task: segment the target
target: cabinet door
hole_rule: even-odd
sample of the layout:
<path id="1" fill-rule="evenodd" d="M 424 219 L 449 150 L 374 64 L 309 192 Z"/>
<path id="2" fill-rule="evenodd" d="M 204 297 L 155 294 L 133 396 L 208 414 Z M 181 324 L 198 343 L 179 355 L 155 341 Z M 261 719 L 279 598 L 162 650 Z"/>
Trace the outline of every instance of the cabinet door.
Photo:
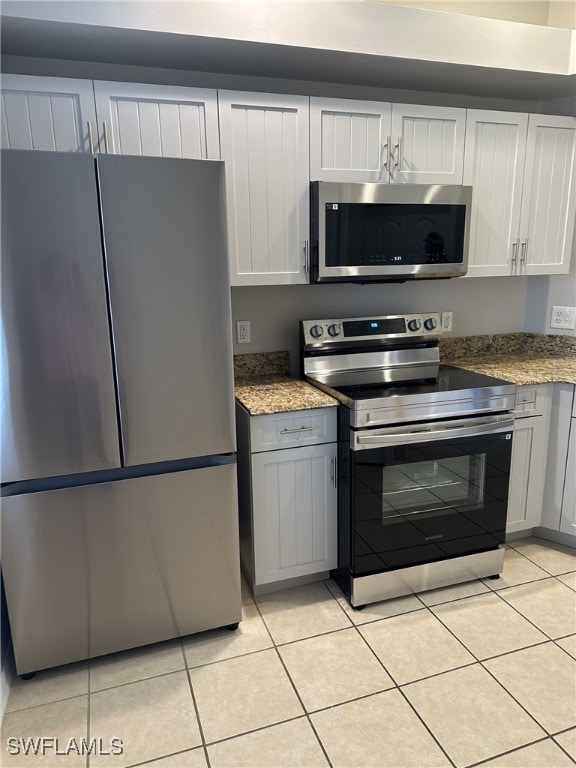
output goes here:
<path id="1" fill-rule="evenodd" d="M 310 176 L 311 180 L 350 182 L 380 182 L 389 180 L 389 162 L 391 118 L 391 103 L 319 98 L 311 97 L 310 102 Z"/>
<path id="2" fill-rule="evenodd" d="M 464 153 L 464 141 L 466 113 L 465 109 L 400 104 L 394 104 L 392 110 L 392 120 L 391 131 L 393 139 L 391 169 L 391 180 L 396 183 L 443 184 L 462 184 Z"/>
<path id="3" fill-rule="evenodd" d="M 472 210 L 470 224 L 470 246 L 468 275 L 473 276 L 493 276 L 514 274 L 519 259 L 518 242 L 528 116 L 523 114 L 474 110 L 469 110 L 467 118 L 465 159 L 463 184 L 473 186 Z"/>
<path id="4" fill-rule="evenodd" d="M 574 467 L 567 464 L 567 459 L 574 403 L 574 385 L 563 383 L 553 385 L 553 397 L 551 407 L 551 412 L 545 488 L 542 513 L 542 526 L 556 531 L 560 531 L 564 490 L 566 481 L 567 467 L 574 483 Z"/>
<path id="5" fill-rule="evenodd" d="M 45 150 L 69 152 L 90 152 L 90 141 L 88 123 L 96 121 L 92 80 L 83 80 L 17 75 L 2 75 L 2 119 L 1 148 Z"/>
<path id="6" fill-rule="evenodd" d="M 564 487 L 563 492 L 560 525 L 560 531 L 576 536 L 576 475 L 573 468 L 576 467 L 576 418 L 572 418 L 571 421 Z"/>
<path id="7" fill-rule="evenodd" d="M 263 584 L 336 568 L 336 457 L 337 443 L 322 445 L 259 453 L 252 456 L 253 516 L 255 573 L 255 584 Z"/>
<path id="8" fill-rule="evenodd" d="M 529 115 L 525 174 L 520 227 L 520 273 L 525 274 L 552 274 L 568 272 L 573 238 L 576 203 L 575 157 L 576 151 L 576 118 L 539 115 Z"/>
<path id="9" fill-rule="evenodd" d="M 516 421 L 514 430 L 507 527 L 507 533 L 529 529 L 540 525 L 545 477 L 547 445 L 547 419 L 543 416 L 521 418 Z"/>
<path id="10" fill-rule="evenodd" d="M 309 218 L 309 107 L 307 97 L 218 91 L 222 157 L 226 162 L 229 245 L 232 285 L 261 285 L 306 283 Z"/>
<path id="11" fill-rule="evenodd" d="M 220 159 L 217 105 L 217 94 L 216 90 L 169 86 L 95 81 L 94 87 L 98 120 L 100 150 L 111 153 L 197 159 Z"/>

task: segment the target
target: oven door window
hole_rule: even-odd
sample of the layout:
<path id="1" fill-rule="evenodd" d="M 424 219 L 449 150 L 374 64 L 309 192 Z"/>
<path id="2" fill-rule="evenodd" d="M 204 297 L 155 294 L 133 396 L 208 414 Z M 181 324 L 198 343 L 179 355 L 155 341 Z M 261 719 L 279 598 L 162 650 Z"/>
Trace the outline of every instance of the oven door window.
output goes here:
<path id="1" fill-rule="evenodd" d="M 411 565 L 415 565 L 493 548 L 504 542 L 505 534 L 512 438 L 511 432 L 440 440 L 432 442 L 371 449 L 353 452 L 352 493 L 352 511 L 354 530 L 353 558 L 355 574 L 364 574 Z"/>

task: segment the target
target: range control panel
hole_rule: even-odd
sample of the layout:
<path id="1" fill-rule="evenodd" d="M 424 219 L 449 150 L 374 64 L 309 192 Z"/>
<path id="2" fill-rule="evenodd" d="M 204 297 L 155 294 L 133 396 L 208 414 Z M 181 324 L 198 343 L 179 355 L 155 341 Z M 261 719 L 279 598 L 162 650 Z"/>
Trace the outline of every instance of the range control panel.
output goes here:
<path id="1" fill-rule="evenodd" d="M 356 341 L 376 341 L 409 339 L 417 337 L 436 338 L 441 335 L 441 315 L 437 312 L 426 312 L 413 314 L 337 319 L 308 320 L 301 321 L 301 333 L 303 346 L 322 346 L 329 344 L 350 343 Z"/>

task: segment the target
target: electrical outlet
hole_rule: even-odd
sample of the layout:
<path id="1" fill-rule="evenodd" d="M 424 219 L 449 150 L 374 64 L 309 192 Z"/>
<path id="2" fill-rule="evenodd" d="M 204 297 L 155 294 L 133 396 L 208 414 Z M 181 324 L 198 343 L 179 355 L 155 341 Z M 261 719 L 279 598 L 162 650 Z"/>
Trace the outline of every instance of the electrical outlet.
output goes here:
<path id="1" fill-rule="evenodd" d="M 442 332 L 448 332 L 452 331 L 452 324 L 453 312 L 441 312 L 441 328 Z"/>
<path id="2" fill-rule="evenodd" d="M 250 343 L 251 338 L 250 327 L 250 321 L 237 321 L 236 325 L 237 335 L 237 343 Z"/>
<path id="3" fill-rule="evenodd" d="M 576 329 L 576 307 L 553 306 L 551 315 L 550 326 L 551 328 L 560 329 Z"/>

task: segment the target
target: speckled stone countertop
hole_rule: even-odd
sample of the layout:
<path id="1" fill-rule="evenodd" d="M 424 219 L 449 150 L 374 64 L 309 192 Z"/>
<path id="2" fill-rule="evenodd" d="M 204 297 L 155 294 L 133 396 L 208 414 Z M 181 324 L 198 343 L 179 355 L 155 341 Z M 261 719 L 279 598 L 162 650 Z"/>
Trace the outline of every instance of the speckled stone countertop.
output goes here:
<path id="1" fill-rule="evenodd" d="M 237 400 L 248 410 L 251 415 L 261 415 L 304 410 L 335 406 L 339 405 L 336 400 L 304 381 L 297 379 L 271 376 L 257 379 L 238 381 L 235 386 L 235 395 Z"/>
<path id="2" fill-rule="evenodd" d="M 557 382 L 576 384 L 576 337 L 540 334 L 517 333 L 488 336 L 463 337 L 451 339 L 442 339 L 440 345 L 441 361 L 469 370 L 507 380 L 518 385 L 530 385 Z"/>
<path id="3" fill-rule="evenodd" d="M 337 401 L 304 381 L 290 377 L 290 361 L 288 352 L 274 352 L 237 355 L 234 359 L 235 383 L 235 397 L 253 416 L 337 406 Z"/>
<path id="4" fill-rule="evenodd" d="M 442 339 L 440 343 L 441 362 L 506 380 L 519 385 L 530 385 L 557 382 L 576 384 L 576 337 L 540 334 L 514 333 L 493 335 L 462 337 Z M 337 401 L 306 382 L 290 377 L 290 360 L 288 351 L 237 355 L 234 359 L 236 399 L 253 415 L 262 415 L 334 406 L 338 405 Z"/>

